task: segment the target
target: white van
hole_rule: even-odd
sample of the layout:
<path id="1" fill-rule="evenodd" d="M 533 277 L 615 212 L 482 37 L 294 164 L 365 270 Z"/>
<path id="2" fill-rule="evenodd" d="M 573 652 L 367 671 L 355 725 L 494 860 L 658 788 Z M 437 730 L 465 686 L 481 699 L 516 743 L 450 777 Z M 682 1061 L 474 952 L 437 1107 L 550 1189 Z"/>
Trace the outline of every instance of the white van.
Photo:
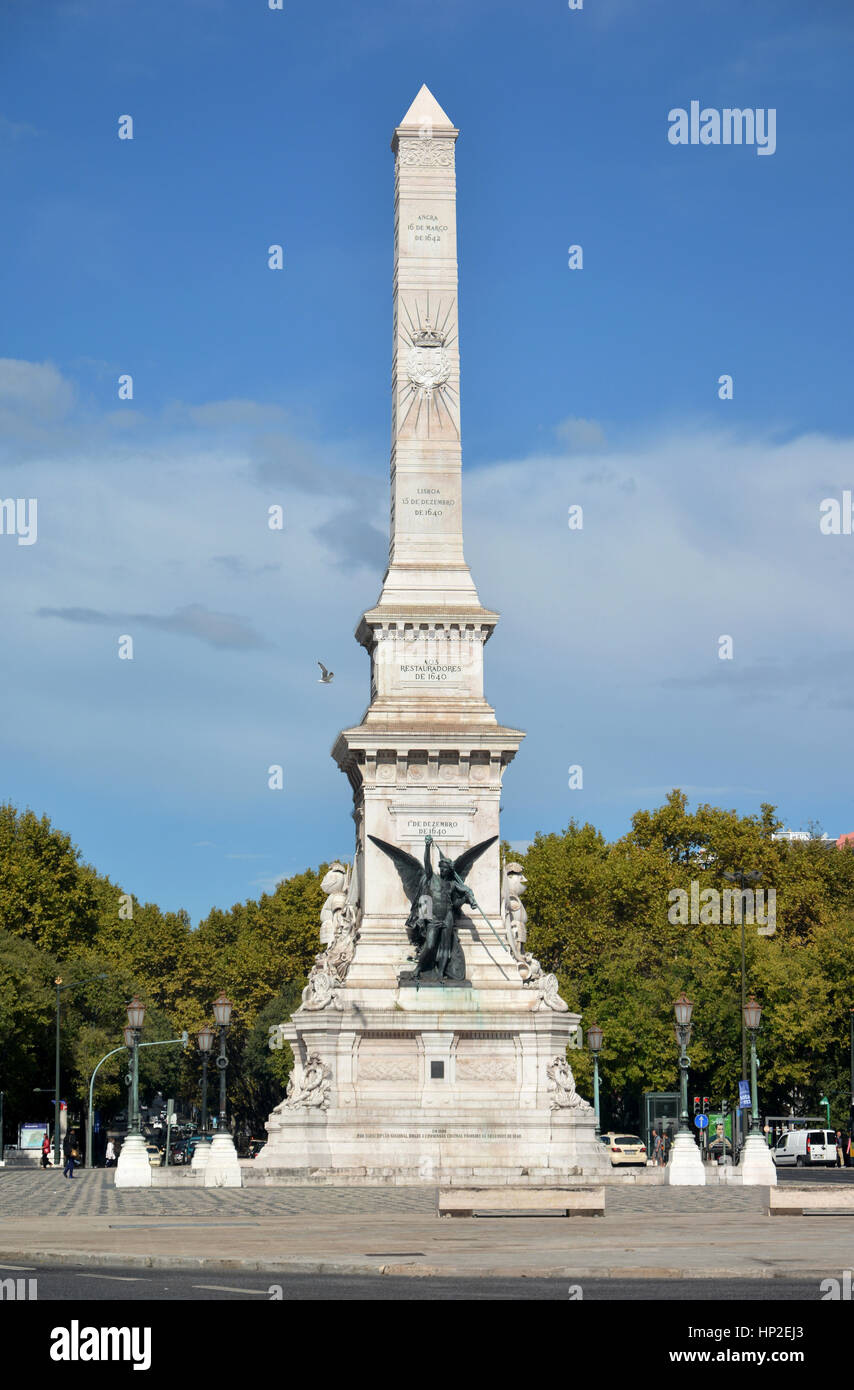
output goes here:
<path id="1" fill-rule="evenodd" d="M 837 1157 L 835 1130 L 822 1130 L 803 1129 L 784 1132 L 773 1151 L 773 1159 L 776 1166 L 795 1166 L 799 1167 L 819 1165 L 836 1166 Z"/>

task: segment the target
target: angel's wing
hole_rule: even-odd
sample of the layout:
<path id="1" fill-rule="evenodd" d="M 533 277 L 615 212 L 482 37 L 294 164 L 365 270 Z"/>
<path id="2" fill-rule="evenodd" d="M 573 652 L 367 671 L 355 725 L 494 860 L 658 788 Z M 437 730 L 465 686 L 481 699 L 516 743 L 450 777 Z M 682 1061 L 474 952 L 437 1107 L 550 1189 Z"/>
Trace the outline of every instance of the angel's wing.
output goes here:
<path id="1" fill-rule="evenodd" d="M 464 880 L 475 862 L 499 837 L 495 835 L 464 851 L 454 862 L 454 869 L 459 878 Z"/>
<path id="2" fill-rule="evenodd" d="M 392 859 L 398 871 L 408 900 L 413 904 L 421 889 L 424 872 L 422 864 L 409 853 L 379 838 L 369 834 L 368 838 L 387 855 Z"/>

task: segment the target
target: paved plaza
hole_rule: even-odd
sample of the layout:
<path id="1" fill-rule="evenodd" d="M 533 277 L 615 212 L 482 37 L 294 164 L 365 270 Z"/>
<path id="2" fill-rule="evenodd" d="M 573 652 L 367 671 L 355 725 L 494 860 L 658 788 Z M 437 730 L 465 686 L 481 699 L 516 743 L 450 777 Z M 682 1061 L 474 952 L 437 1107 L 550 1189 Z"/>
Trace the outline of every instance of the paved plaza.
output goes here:
<path id="1" fill-rule="evenodd" d="M 0 1264 L 20 1261 L 162 1268 L 236 1268 L 321 1273 L 506 1277 L 706 1278 L 784 1280 L 827 1277 L 851 1266 L 854 1249 L 854 1216 L 769 1217 L 767 1188 L 718 1187 L 694 1189 L 633 1185 L 607 1187 L 605 1218 L 517 1217 L 437 1218 L 435 1189 L 416 1187 L 294 1187 L 116 1190 L 113 1171 L 95 1170 L 68 1180 L 53 1172 L 0 1172 Z"/>

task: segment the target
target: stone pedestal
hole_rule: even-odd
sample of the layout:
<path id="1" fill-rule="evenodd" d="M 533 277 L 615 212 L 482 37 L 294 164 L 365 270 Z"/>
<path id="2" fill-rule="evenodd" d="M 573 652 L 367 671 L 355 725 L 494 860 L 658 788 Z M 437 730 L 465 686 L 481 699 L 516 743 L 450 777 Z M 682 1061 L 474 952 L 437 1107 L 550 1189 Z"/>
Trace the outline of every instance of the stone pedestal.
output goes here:
<path id="1" fill-rule="evenodd" d="M 678 1133 L 674 1139 L 667 1168 L 667 1180 L 670 1185 L 706 1185 L 706 1173 L 700 1151 L 690 1134 Z"/>
<path id="2" fill-rule="evenodd" d="M 345 990 L 346 1007 L 328 1017 L 299 1011 L 278 1035 L 292 1042 L 297 1059 L 296 1087 L 268 1119 L 268 1143 L 255 1160 L 256 1167 L 297 1173 L 338 1172 L 341 1176 L 445 1184 L 483 1181 L 539 1185 L 610 1171 L 608 1156 L 596 1138 L 593 1109 L 562 1082 L 567 1047 L 578 1042 L 578 1015 L 536 1010 L 537 996 L 518 988 L 519 998 L 493 999 L 490 989 L 398 989 L 396 1003 L 387 1008 L 371 1005 L 361 990 L 358 1002 Z"/>
<path id="3" fill-rule="evenodd" d="M 150 1187 L 152 1183 L 151 1167 L 144 1138 L 138 1135 L 131 1135 L 125 1139 L 120 1152 L 115 1172 L 115 1187 Z"/>
<path id="4" fill-rule="evenodd" d="M 194 1150 L 190 1165 L 192 1170 L 204 1170 L 207 1166 L 212 1142 L 208 1141 L 196 1144 Z"/>
<path id="5" fill-rule="evenodd" d="M 746 1139 L 737 1170 L 740 1174 L 744 1185 L 777 1185 L 777 1174 L 771 1151 L 763 1136 L 751 1133 Z"/>
<path id="6" fill-rule="evenodd" d="M 242 1175 L 237 1154 L 232 1137 L 227 1131 L 217 1131 L 208 1147 L 208 1157 L 204 1169 L 204 1187 L 242 1187 Z"/>

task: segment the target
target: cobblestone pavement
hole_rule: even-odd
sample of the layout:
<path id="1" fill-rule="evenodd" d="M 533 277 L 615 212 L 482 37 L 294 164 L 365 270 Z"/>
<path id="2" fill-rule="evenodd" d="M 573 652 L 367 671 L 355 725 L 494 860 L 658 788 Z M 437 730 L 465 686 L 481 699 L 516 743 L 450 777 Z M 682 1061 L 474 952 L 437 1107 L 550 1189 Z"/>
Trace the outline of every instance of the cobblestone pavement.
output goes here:
<path id="1" fill-rule="evenodd" d="M 769 1217 L 767 1188 L 718 1185 L 705 1188 L 671 1188 L 659 1185 L 607 1184 L 605 1219 L 539 1217 L 438 1220 L 435 1188 L 291 1186 L 232 1189 L 186 1186 L 116 1191 L 113 1171 L 80 1172 L 71 1182 L 54 1172 L 0 1170 L 0 1265 L 16 1268 L 29 1264 L 114 1266 L 119 1263 L 136 1268 L 276 1269 L 293 1273 L 503 1277 L 555 1277 L 761 1279 L 821 1278 L 850 1267 L 854 1217 Z"/>
<path id="2" fill-rule="evenodd" d="M 433 1213 L 437 1204 L 437 1192 L 431 1188 L 273 1187 L 235 1189 L 183 1187 L 140 1189 L 115 1189 L 113 1170 L 81 1170 L 70 1180 L 50 1171 L 0 1171 L 0 1222 L 7 1217 L 74 1216 L 147 1216 L 163 1218 L 179 1215 L 201 1217 L 208 1215 L 230 1218 L 348 1213 L 368 1214 Z"/>
<path id="3" fill-rule="evenodd" d="M 318 1186 L 256 1187 L 244 1189 L 190 1188 L 115 1189 L 113 1170 L 79 1171 L 71 1181 L 52 1171 L 0 1170 L 0 1220 L 50 1216 L 78 1217 L 214 1217 L 235 1220 L 280 1216 L 354 1214 L 363 1215 L 433 1214 L 437 1206 L 437 1190 L 429 1187 L 344 1187 Z M 751 1187 L 670 1188 L 665 1186 L 614 1185 L 606 1189 L 606 1209 L 609 1214 L 674 1215 L 718 1212 L 759 1214 L 767 1210 L 767 1189 Z"/>

